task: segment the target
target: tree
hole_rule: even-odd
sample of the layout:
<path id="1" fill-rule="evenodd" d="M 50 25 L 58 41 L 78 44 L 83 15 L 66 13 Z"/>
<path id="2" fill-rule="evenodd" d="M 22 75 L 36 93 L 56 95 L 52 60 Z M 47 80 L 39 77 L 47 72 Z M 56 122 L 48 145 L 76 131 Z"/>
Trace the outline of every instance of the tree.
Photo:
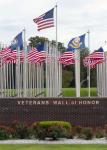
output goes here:
<path id="1" fill-rule="evenodd" d="M 30 37 L 29 39 L 30 43 L 28 44 L 32 47 L 35 47 L 37 44 L 41 42 L 42 43 L 46 42 L 44 41 L 49 39 L 46 38 L 44 37 L 35 36 L 37 37 Z"/>
<path id="2" fill-rule="evenodd" d="M 84 67 L 83 62 L 83 58 L 89 54 L 89 52 L 88 48 L 84 48 L 86 49 L 81 50 L 80 55 L 80 61 L 81 59 L 80 63 L 80 67 L 81 73 L 80 71 L 81 81 L 81 87 L 87 87 L 88 85 L 88 79 L 87 81 L 88 73 L 88 68 L 86 67 Z M 90 72 L 90 81 L 91 87 L 96 87 L 96 67 L 95 69 L 91 69 Z"/>
<path id="3" fill-rule="evenodd" d="M 49 41 L 49 39 L 45 37 L 42 37 L 37 36 L 33 37 L 30 37 L 29 40 L 30 43 L 28 44 L 32 47 L 34 47 L 39 43 L 44 43 L 46 40 Z M 62 54 L 64 52 L 66 48 L 65 48 L 63 43 L 59 42 L 58 43 L 58 50 L 61 51 Z M 50 41 L 53 43 L 51 44 L 56 44 L 56 41 L 54 40 Z"/>
<path id="4" fill-rule="evenodd" d="M 88 48 L 87 48 L 80 50 L 80 77 L 81 87 L 87 87 L 88 86 L 87 77 L 87 70 L 88 72 L 87 67 L 84 67 L 83 62 L 84 57 L 86 57 L 89 53 L 89 52 Z"/>

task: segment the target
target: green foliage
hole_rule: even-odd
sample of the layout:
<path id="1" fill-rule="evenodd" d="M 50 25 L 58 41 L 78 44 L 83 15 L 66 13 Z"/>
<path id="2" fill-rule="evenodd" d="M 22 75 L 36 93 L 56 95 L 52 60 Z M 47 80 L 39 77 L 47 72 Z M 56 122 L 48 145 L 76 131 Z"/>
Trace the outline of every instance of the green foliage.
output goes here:
<path id="1" fill-rule="evenodd" d="M 16 122 L 12 124 L 12 128 L 13 128 L 15 132 L 14 136 L 15 138 L 24 139 L 29 138 L 29 133 L 30 135 L 28 126 L 23 123 L 19 122 Z"/>
<path id="2" fill-rule="evenodd" d="M 67 129 L 70 128 L 71 128 L 71 124 L 69 122 L 59 121 L 43 121 L 39 122 L 39 125 L 43 127 L 47 127 L 45 128 L 52 126 L 56 126 L 57 125 L 62 126 Z"/>
<path id="3" fill-rule="evenodd" d="M 0 140 L 3 140 L 8 139 L 8 135 L 5 131 L 4 129 L 0 129 Z"/>
<path id="4" fill-rule="evenodd" d="M 48 39 L 44 37 L 35 36 L 37 37 L 30 37 L 29 41 L 30 41 L 29 45 L 32 47 L 35 47 L 39 42 L 44 43 L 46 39 L 47 41 Z"/>
<path id="5" fill-rule="evenodd" d="M 96 132 L 95 137 L 98 138 L 103 138 L 104 137 L 104 133 L 103 129 L 97 129 Z"/>
<path id="6" fill-rule="evenodd" d="M 55 140 L 61 137 L 68 137 L 69 133 L 69 132 L 71 129 L 71 124 L 67 122 L 59 121 L 42 121 L 44 122 L 35 123 L 33 124 L 33 128 L 35 136 L 36 137 L 39 139 L 43 139 L 42 140 L 46 138 L 46 137 L 53 138 L 51 139 Z"/>
<path id="7" fill-rule="evenodd" d="M 81 70 L 80 74 L 81 78 L 81 87 L 87 87 L 88 86 L 88 82 L 87 78 L 88 74 L 88 68 L 86 67 L 84 67 L 83 62 L 84 56 L 85 58 L 88 54 L 89 56 L 89 52 L 88 48 L 84 48 L 86 49 L 81 50 L 80 55 L 80 69 L 81 67 L 80 71 Z M 96 68 L 92 69 L 91 68 L 90 73 L 91 74 L 90 79 L 91 87 L 96 87 Z"/>
<path id="8" fill-rule="evenodd" d="M 58 49 L 62 54 L 64 52 L 66 48 L 64 47 L 63 43 L 59 42 L 58 43 Z"/>
<path id="9" fill-rule="evenodd" d="M 87 77 L 88 75 L 88 71 L 87 67 L 84 67 L 83 62 L 84 56 L 85 58 L 88 54 L 89 56 L 89 52 L 88 48 L 86 48 L 80 51 L 80 63 L 81 73 L 80 72 L 81 79 L 81 87 L 87 87 L 88 85 Z M 91 87 L 96 87 L 96 68 L 92 69 L 91 68 L 90 73 L 91 74 L 90 79 Z"/>
<path id="10" fill-rule="evenodd" d="M 105 136 L 107 140 L 107 123 L 104 127 L 105 132 Z"/>
<path id="11" fill-rule="evenodd" d="M 32 126 L 32 131 L 34 135 L 34 137 L 40 139 L 40 140 L 44 140 L 47 134 L 47 129 L 40 126 L 39 127 L 39 123 L 34 123 Z"/>
<path id="12" fill-rule="evenodd" d="M 29 44 L 31 47 L 35 47 L 38 43 L 44 43 L 45 41 L 49 41 L 48 38 L 44 37 L 34 36 L 36 37 L 30 37 L 29 40 Z M 66 51 L 65 50 L 65 48 L 63 44 L 64 43 L 58 42 L 58 50 L 62 52 Z M 53 45 L 57 44 L 55 43 L 57 42 L 53 40 L 51 41 Z"/>
<path id="13" fill-rule="evenodd" d="M 72 132 L 73 136 L 80 137 L 82 131 L 82 127 L 80 126 L 73 126 L 72 128 Z"/>
<path id="14" fill-rule="evenodd" d="M 47 137 L 54 139 L 52 140 L 57 140 L 58 138 L 65 137 L 68 135 L 66 128 L 63 127 L 58 125 L 54 125 L 56 126 L 50 126 L 48 129 L 48 133 Z"/>
<path id="15" fill-rule="evenodd" d="M 11 138 L 14 133 L 14 130 L 12 128 L 5 126 L 0 126 L 0 140 L 3 140 Z"/>
<path id="16" fill-rule="evenodd" d="M 63 68 L 62 73 L 62 86 L 63 88 L 68 87 L 70 87 L 70 84 L 73 79 L 73 75 L 72 72 L 68 71 L 70 70 L 65 70 L 65 68 Z"/>
<path id="17" fill-rule="evenodd" d="M 84 139 L 89 140 L 93 138 L 93 132 L 91 128 L 85 127 L 87 128 L 82 128 L 82 131 L 80 137 Z"/>
<path id="18" fill-rule="evenodd" d="M 90 86 L 92 87 L 96 87 L 97 81 L 97 73 L 95 72 L 97 72 L 96 68 L 92 69 L 91 68 L 90 75 Z"/>
<path id="19" fill-rule="evenodd" d="M 16 122 L 12 124 L 12 127 L 8 127 L 6 126 L 0 125 L 0 140 L 10 139 L 15 138 L 23 139 L 27 138 L 28 139 L 33 138 L 31 139 L 37 138 L 35 139 L 45 140 L 45 138 L 49 138 L 53 140 L 56 140 L 60 138 L 67 138 L 71 139 L 75 137 L 78 138 L 82 138 L 88 140 L 92 139 L 94 137 L 99 138 L 106 137 L 107 139 L 107 126 L 106 124 L 104 128 L 101 127 L 95 128 L 82 127 L 78 125 L 79 126 L 74 126 L 69 123 L 70 122 L 60 121 L 43 121 L 39 122 L 34 122 L 32 126 L 28 126 L 22 123 Z"/>
<path id="20" fill-rule="evenodd" d="M 88 48 L 86 48 L 80 51 L 80 66 L 81 70 L 80 68 L 81 73 L 80 71 L 81 81 L 81 87 L 87 87 L 87 67 L 84 67 L 83 63 L 83 59 L 89 54 L 89 52 Z"/>

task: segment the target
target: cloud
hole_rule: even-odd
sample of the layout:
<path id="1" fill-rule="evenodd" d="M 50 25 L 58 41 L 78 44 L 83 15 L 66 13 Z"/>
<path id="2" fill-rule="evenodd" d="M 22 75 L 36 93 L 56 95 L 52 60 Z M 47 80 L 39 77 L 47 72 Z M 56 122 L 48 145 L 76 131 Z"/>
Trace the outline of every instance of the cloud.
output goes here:
<path id="1" fill-rule="evenodd" d="M 107 1 L 105 0 L 89 0 L 91 1 L 83 0 L 57 0 L 58 6 L 58 40 L 66 45 L 70 39 L 74 37 L 82 34 L 90 30 L 92 38 L 91 42 L 92 48 L 93 49 L 97 47 L 106 40 L 106 36 L 107 28 L 106 30 L 107 22 L 105 18 L 107 18 L 107 10 L 106 5 L 107 7 Z M 27 39 L 32 36 L 36 36 L 37 35 L 41 36 L 45 36 L 49 38 L 51 41 L 51 39 L 55 39 L 55 28 L 47 29 L 40 32 L 37 31 L 37 27 L 35 23 L 33 21 L 34 18 L 44 13 L 56 5 L 56 0 L 44 0 L 46 1 L 41 0 L 37 1 L 33 0 L 1 0 L 0 3 L 0 11 L 2 15 L 1 14 L 0 21 L 0 41 L 3 41 L 9 43 L 15 35 L 19 32 L 24 28 L 26 28 L 26 33 Z"/>

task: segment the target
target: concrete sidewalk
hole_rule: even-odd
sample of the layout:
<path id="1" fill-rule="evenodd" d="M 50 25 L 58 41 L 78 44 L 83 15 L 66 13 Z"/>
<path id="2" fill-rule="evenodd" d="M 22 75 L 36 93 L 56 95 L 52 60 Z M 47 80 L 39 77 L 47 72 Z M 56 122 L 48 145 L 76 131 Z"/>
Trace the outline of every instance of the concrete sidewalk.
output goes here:
<path id="1" fill-rule="evenodd" d="M 94 139 L 90 140 L 76 139 L 60 139 L 55 141 L 49 140 L 35 140 L 37 139 L 33 140 L 22 139 L 18 140 L 0 140 L 0 144 L 107 144 L 107 139 L 103 138 L 99 139 Z"/>

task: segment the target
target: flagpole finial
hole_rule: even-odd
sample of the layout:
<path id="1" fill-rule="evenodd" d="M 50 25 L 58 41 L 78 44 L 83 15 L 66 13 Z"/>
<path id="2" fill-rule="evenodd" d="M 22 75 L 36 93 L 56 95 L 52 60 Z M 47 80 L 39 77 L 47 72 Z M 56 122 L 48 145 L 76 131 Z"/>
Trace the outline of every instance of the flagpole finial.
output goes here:
<path id="1" fill-rule="evenodd" d="M 105 40 L 103 45 L 101 46 L 103 47 L 107 44 L 107 40 Z"/>
<path id="2" fill-rule="evenodd" d="M 88 30 L 87 32 L 89 35 L 90 31 L 90 30 Z"/>
<path id="3" fill-rule="evenodd" d="M 105 44 L 107 44 L 107 40 L 105 40 Z"/>
<path id="4" fill-rule="evenodd" d="M 57 2 L 55 6 L 56 8 L 57 6 Z"/>
<path id="5" fill-rule="evenodd" d="M 24 26 L 23 32 L 27 31 L 26 30 Z"/>

